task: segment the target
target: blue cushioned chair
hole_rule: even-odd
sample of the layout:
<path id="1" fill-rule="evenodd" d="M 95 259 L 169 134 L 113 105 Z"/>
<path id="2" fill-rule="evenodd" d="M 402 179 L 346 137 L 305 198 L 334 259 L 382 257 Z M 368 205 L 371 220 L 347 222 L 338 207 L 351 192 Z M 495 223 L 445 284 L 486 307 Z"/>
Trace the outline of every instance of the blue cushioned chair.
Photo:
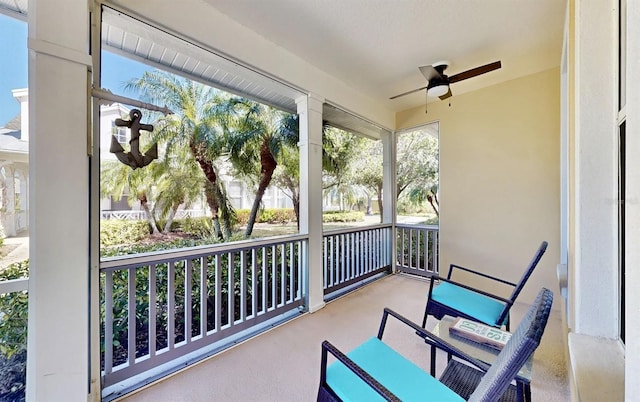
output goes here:
<path id="1" fill-rule="evenodd" d="M 446 315 L 465 318 L 481 322 L 498 328 L 504 326 L 509 330 L 510 326 L 509 312 L 516 299 L 546 250 L 548 243 L 543 240 L 526 270 L 518 283 L 514 283 L 457 265 L 451 264 L 446 278 L 435 275 L 430 278 L 430 283 L 422 326 L 425 329 L 428 315 L 433 315 L 437 320 Z M 508 299 L 495 295 L 455 281 L 451 279 L 454 268 L 513 287 L 513 291 Z M 440 285 L 434 286 L 434 281 L 440 281 Z"/>
<path id="2" fill-rule="evenodd" d="M 491 366 L 476 360 L 460 351 L 401 315 L 385 307 L 378 335 L 368 340 L 346 355 L 326 340 L 322 343 L 321 366 L 321 376 L 317 400 L 322 402 L 347 401 L 461 401 L 467 400 L 491 402 L 503 400 L 507 390 L 524 364 L 531 356 L 539 344 L 550 313 L 553 297 L 552 292 L 547 289 L 542 290 L 510 339 Z M 471 365 L 463 364 L 480 373 L 478 382 L 472 384 L 469 392 L 469 381 L 465 372 L 446 368 L 440 381 L 433 377 L 396 352 L 382 341 L 383 332 L 389 315 L 394 316 L 431 343 Z M 328 353 L 338 359 L 328 366 Z M 454 359 L 448 363 L 462 365 L 459 361 Z M 459 390 L 468 394 L 459 394 L 453 391 Z M 446 382 L 442 381 L 446 373 Z"/>

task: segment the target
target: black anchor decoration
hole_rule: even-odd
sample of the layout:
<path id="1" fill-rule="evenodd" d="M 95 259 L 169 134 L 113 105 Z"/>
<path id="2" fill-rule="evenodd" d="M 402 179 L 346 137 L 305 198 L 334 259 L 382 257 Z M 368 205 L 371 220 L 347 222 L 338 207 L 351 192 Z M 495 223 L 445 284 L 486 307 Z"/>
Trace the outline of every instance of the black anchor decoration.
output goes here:
<path id="1" fill-rule="evenodd" d="M 124 164 L 129 166 L 133 169 L 141 168 L 150 164 L 158 156 L 157 143 L 155 143 L 149 148 L 145 154 L 140 153 L 139 144 L 140 130 L 153 131 L 153 125 L 139 123 L 142 116 L 141 110 L 134 109 L 129 112 L 130 120 L 115 119 L 115 125 L 121 127 L 127 127 L 131 129 L 130 152 L 127 153 L 117 140 L 115 136 L 112 136 L 110 152 L 115 154 L 118 159 Z"/>

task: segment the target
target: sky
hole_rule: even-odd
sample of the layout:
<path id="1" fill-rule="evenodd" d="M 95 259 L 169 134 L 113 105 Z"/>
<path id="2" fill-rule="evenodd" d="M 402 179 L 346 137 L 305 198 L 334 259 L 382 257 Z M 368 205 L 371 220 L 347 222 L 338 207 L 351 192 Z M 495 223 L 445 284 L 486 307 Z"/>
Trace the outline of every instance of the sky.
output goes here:
<path id="1" fill-rule="evenodd" d="M 28 59 L 27 42 L 27 23 L 22 21 L 0 14 L 0 128 L 20 113 L 20 106 L 11 93 L 12 89 L 24 88 L 28 87 L 28 74 L 27 63 Z M 125 82 L 131 79 L 140 77 L 145 71 L 152 70 L 153 68 L 129 59 L 107 52 L 102 53 L 102 87 L 114 93 L 136 99 L 135 93 L 123 90 Z"/>
<path id="2" fill-rule="evenodd" d="M 20 112 L 20 105 L 13 97 L 11 89 L 27 88 L 27 23 L 0 14 L 0 128 Z"/>

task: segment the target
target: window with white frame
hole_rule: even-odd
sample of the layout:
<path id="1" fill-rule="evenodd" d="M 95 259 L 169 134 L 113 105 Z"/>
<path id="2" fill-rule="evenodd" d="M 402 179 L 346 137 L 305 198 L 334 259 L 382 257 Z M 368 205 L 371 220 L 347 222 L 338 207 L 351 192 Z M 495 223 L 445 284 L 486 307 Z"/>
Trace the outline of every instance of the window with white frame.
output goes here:
<path id="1" fill-rule="evenodd" d="M 118 126 L 115 123 L 115 121 L 111 121 L 111 134 L 115 137 L 117 141 L 121 144 L 127 143 L 128 139 L 127 130 L 128 132 L 127 128 Z"/>

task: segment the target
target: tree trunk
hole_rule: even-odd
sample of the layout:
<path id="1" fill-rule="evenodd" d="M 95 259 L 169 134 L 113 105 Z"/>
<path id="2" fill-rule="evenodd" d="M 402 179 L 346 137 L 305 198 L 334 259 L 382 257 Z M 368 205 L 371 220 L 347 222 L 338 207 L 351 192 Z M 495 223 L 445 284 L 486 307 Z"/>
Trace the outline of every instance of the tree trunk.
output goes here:
<path id="1" fill-rule="evenodd" d="M 178 208 L 179 208 L 180 203 L 175 203 L 170 210 L 168 216 L 167 215 L 167 220 L 163 229 L 163 233 L 167 234 L 168 233 L 170 232 L 172 224 Z"/>
<path id="2" fill-rule="evenodd" d="M 373 214 L 372 209 L 371 198 L 372 198 L 368 193 L 367 196 L 367 201 L 366 212 L 365 212 L 367 216 L 369 216 Z"/>
<path id="3" fill-rule="evenodd" d="M 296 219 L 298 233 L 300 230 L 300 198 L 299 193 L 292 192 L 292 200 L 294 211 L 294 212 Z"/>
<path id="4" fill-rule="evenodd" d="M 439 212 L 437 208 L 436 207 L 437 199 L 436 197 L 434 201 L 434 197 L 428 194 L 427 199 L 435 213 L 439 218 Z"/>
<path id="5" fill-rule="evenodd" d="M 215 189 L 213 185 L 209 182 L 205 187 L 205 196 L 209 207 L 212 214 L 212 219 L 214 230 L 214 235 L 219 239 L 224 240 L 224 237 L 220 227 L 220 224 L 218 214 L 219 207 L 217 201 L 217 197 Z"/>
<path id="6" fill-rule="evenodd" d="M 152 230 L 152 233 L 155 234 L 159 233 L 159 230 L 156 223 L 155 219 L 151 213 L 151 212 L 148 205 L 148 200 L 146 196 L 146 194 L 139 194 L 138 196 L 138 200 L 139 200 L 147 218 Z"/>
<path id="7" fill-rule="evenodd" d="M 219 214 L 218 216 L 219 206 L 219 201 L 215 189 L 217 179 L 217 175 L 213 166 L 213 165 L 198 149 L 204 146 L 201 144 L 196 144 L 193 140 L 190 144 L 190 149 L 194 157 L 198 163 L 208 182 L 207 186 L 205 186 L 205 194 L 207 202 L 211 212 L 215 235 L 220 239 L 225 239 L 220 229 Z"/>
<path id="8" fill-rule="evenodd" d="M 268 139 L 265 139 L 262 144 L 260 152 L 261 158 L 261 176 L 259 184 L 252 207 L 244 237 L 249 237 L 252 232 L 260 205 L 264 194 L 272 179 L 277 163 L 269 147 Z"/>
<path id="9" fill-rule="evenodd" d="M 378 188 L 377 194 L 378 198 L 378 202 L 380 217 L 380 223 L 383 223 L 383 208 L 382 189 L 382 185 L 379 185 Z"/>

